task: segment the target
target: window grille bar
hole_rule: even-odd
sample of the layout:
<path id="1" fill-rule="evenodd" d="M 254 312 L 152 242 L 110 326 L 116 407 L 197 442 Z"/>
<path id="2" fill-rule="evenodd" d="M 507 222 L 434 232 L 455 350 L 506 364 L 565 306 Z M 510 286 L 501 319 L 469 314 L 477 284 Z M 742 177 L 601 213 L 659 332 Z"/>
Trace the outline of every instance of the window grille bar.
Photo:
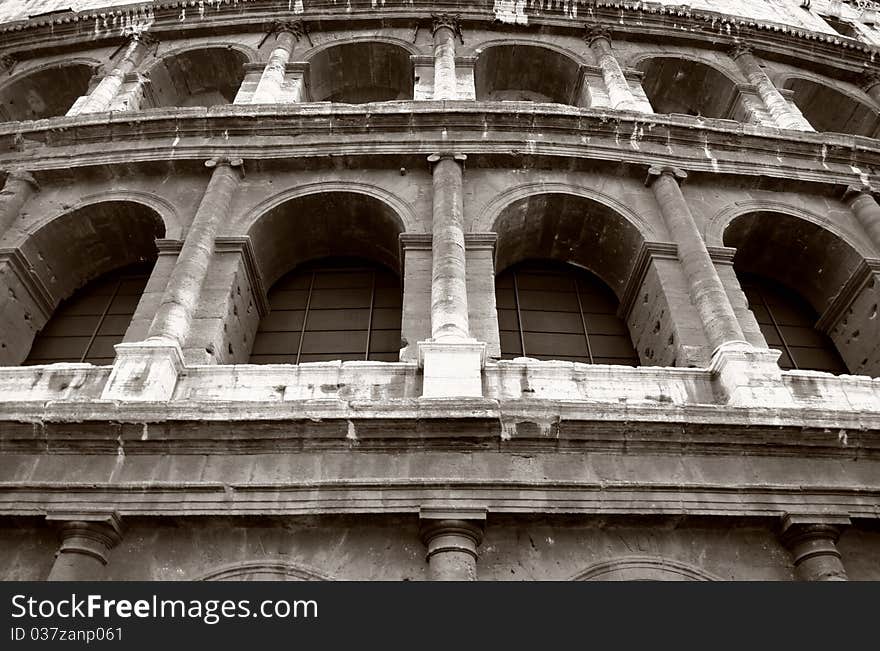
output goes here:
<path id="1" fill-rule="evenodd" d="M 311 271 L 310 281 L 306 304 L 303 319 L 299 341 L 297 349 L 296 364 L 300 363 L 301 354 L 309 315 L 311 300 L 315 281 L 316 271 Z"/>
<path id="2" fill-rule="evenodd" d="M 587 326 L 579 290 L 578 280 L 576 276 L 573 276 L 573 282 L 582 326 L 585 338 L 590 365 L 594 363 L 594 359 L 591 347 L 589 333 Z"/>
<path id="3" fill-rule="evenodd" d="M 524 334 L 520 306 L 520 300 L 517 276 L 518 276 L 518 272 L 514 271 L 512 274 L 514 287 L 514 297 L 515 301 L 519 335 L 521 346 L 521 356 L 526 358 L 526 350 L 524 340 Z"/>

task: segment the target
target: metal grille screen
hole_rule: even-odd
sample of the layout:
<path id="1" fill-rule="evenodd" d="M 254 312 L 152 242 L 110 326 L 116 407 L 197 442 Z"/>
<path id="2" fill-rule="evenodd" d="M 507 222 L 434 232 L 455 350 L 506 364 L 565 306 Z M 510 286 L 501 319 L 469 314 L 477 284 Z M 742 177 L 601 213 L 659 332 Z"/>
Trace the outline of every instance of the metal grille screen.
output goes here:
<path id="1" fill-rule="evenodd" d="M 36 337 L 24 365 L 30 365 L 63 362 L 86 362 L 98 365 L 111 365 L 115 357 L 114 345 L 121 343 L 145 288 L 154 263 L 150 262 L 126 267 L 104 275 L 86 285 L 60 304 L 49 321 Z"/>
<path id="2" fill-rule="evenodd" d="M 848 373 L 847 369 L 833 343 L 825 334 L 818 331 L 813 327 L 818 317 L 810 305 L 796 293 L 777 283 L 755 274 L 737 273 L 751 309 L 770 348 L 782 350 L 782 355 L 779 359 L 780 367 L 787 370 L 792 369 L 816 370 L 836 373 Z"/>
<path id="3" fill-rule="evenodd" d="M 523 356 L 547 360 L 552 359 L 602 364 L 639 365 L 638 357 L 633 349 L 626 324 L 616 315 L 618 302 L 611 290 L 596 276 L 572 266 L 551 262 L 531 261 L 514 266 L 497 276 L 496 290 L 502 357 L 507 359 Z"/>
<path id="4" fill-rule="evenodd" d="M 260 323 L 250 359 L 250 363 L 291 363 L 338 360 L 398 361 L 401 344 L 401 312 L 402 296 L 398 277 L 388 269 L 367 261 L 340 259 L 320 261 L 299 267 L 280 279 L 269 293 L 270 312 Z"/>

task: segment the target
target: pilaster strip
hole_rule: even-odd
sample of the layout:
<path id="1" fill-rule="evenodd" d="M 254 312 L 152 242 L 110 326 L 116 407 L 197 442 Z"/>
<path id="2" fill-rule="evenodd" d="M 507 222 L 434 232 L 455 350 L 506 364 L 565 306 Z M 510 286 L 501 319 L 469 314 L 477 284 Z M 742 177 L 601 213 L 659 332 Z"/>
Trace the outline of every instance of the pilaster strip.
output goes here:
<path id="1" fill-rule="evenodd" d="M 624 289 L 617 314 L 622 320 L 627 321 L 637 298 L 652 261 L 656 259 L 667 259 L 678 260 L 678 248 L 676 244 L 672 243 L 645 241 L 642 245 Z"/>
<path id="2" fill-rule="evenodd" d="M 248 235 L 239 237 L 215 237 L 215 251 L 219 253 L 228 252 L 236 252 L 241 255 L 247 278 L 251 288 L 260 317 L 266 316 L 269 312 L 269 303 L 262 276 L 256 263 L 256 258 L 251 239 Z"/>
<path id="3" fill-rule="evenodd" d="M 827 334 L 833 330 L 849 309 L 853 302 L 875 274 L 880 275 L 880 259 L 868 258 L 862 261 L 854 271 L 838 293 L 819 318 L 814 327 L 818 330 Z"/>

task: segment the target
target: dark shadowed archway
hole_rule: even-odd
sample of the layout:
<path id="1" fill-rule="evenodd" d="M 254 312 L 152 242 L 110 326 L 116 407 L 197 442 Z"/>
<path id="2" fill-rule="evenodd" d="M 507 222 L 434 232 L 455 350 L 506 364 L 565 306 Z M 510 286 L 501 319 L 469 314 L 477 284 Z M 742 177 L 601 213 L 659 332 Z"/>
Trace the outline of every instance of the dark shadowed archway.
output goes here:
<path id="1" fill-rule="evenodd" d="M 408 51 L 397 45 L 381 42 L 361 42 L 343 44 L 327 48 L 314 55 L 309 62 L 311 100 L 357 104 L 382 101 L 411 100 L 414 92 L 413 68 Z"/>
<path id="2" fill-rule="evenodd" d="M 90 81 L 96 69 L 92 66 L 81 62 L 50 67 L 20 77 L 0 89 L 0 121 L 17 121 L 41 119 L 65 115 L 80 96 L 87 95 Z"/>
<path id="3" fill-rule="evenodd" d="M 719 70 L 699 62 L 670 57 L 654 57 L 641 62 L 638 67 L 644 73 L 643 88 L 656 113 L 674 113 L 711 118 L 732 119 L 742 121 L 748 121 L 748 115 L 742 103 L 741 96 L 736 84 Z"/>
<path id="4" fill-rule="evenodd" d="M 580 102 L 577 96 L 579 76 L 579 64 L 569 57 L 546 47 L 518 44 L 489 46 L 479 55 L 474 70 L 477 100 L 508 100 L 546 102 L 576 105 Z"/>

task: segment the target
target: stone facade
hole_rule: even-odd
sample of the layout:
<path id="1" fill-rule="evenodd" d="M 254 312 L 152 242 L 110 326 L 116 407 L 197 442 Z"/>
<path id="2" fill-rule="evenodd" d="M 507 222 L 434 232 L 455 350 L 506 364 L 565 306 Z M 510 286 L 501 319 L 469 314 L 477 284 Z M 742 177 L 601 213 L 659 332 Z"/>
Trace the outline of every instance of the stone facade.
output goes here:
<path id="1" fill-rule="evenodd" d="M 112 9 L 112 1 L 40 3 L 0 1 L 0 167 L 6 175 L 0 198 L 0 550 L 2 579 L 557 580 L 880 580 L 880 257 L 878 39 L 867 9 L 844 3 L 741 0 L 728 7 L 660 3 L 356 2 L 343 14 L 334 3 L 255 0 L 156 3 Z M 400 352 L 395 361 L 364 358 L 253 364 L 255 341 L 278 305 L 272 291 L 289 274 L 319 260 L 353 256 L 380 265 L 401 280 Z M 639 365 L 587 363 L 549 354 L 530 356 L 517 293 L 520 355 L 512 354 L 497 275 L 532 259 L 589 271 L 611 294 Z M 107 362 L 34 363 L 30 351 L 69 299 L 98 279 L 134 263 L 152 265 Z M 756 307 L 745 273 L 769 278 L 801 297 L 815 318 L 799 330 Z M 838 359 L 844 374 L 797 363 L 813 349 Z M 291 353 L 302 354 L 306 325 Z M 550 326 L 541 341 L 562 341 Z"/>

